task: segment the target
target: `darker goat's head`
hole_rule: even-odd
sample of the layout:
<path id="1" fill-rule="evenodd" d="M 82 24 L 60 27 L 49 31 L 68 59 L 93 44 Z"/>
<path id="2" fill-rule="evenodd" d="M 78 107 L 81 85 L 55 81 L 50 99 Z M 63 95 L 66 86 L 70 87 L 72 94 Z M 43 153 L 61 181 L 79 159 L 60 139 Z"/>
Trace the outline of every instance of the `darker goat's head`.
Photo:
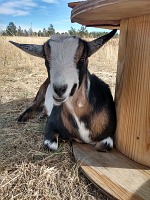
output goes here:
<path id="1" fill-rule="evenodd" d="M 50 38 L 44 45 L 26 44 L 20 44 L 10 41 L 13 44 L 24 51 L 32 55 L 40 57 L 45 58 L 46 62 L 47 62 L 50 76 L 51 89 L 55 104 L 59 105 L 63 102 L 70 96 L 71 96 L 80 85 L 82 81 L 84 75 L 86 74 L 87 70 L 88 58 L 100 48 L 104 44 L 113 37 L 117 30 L 114 30 L 109 33 L 99 38 L 89 42 L 83 40 L 78 37 L 65 35 L 55 35 Z"/>

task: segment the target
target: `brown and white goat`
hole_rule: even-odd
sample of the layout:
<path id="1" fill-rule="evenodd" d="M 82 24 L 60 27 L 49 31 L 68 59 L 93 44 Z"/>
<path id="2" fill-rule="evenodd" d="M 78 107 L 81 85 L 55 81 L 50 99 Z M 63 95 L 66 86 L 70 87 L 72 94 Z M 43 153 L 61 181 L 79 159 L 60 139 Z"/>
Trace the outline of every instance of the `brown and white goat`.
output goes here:
<path id="1" fill-rule="evenodd" d="M 42 85 L 34 101 L 33 105 L 29 108 L 20 116 L 19 121 L 29 118 L 27 117 L 43 103 L 48 117 L 45 130 L 45 135 L 44 144 L 50 149 L 55 151 L 58 147 L 58 138 L 59 136 L 64 139 L 74 139 L 80 142 L 82 142 L 94 144 L 97 150 L 104 151 L 111 149 L 113 146 L 113 141 L 116 125 L 116 118 L 115 107 L 109 86 L 100 79 L 88 71 L 88 57 L 94 53 L 117 32 L 114 30 L 108 34 L 90 42 L 87 42 L 75 36 L 57 35 L 52 36 L 44 45 L 19 44 L 12 42 L 14 45 L 33 55 L 45 58 L 45 62 L 48 73 L 48 78 Z"/>

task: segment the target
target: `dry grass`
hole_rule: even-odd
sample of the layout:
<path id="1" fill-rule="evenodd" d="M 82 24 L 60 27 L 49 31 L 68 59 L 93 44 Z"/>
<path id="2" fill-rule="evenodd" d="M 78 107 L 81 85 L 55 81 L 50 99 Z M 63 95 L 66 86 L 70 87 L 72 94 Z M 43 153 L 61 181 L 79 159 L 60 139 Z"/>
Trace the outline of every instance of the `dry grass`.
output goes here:
<path id="1" fill-rule="evenodd" d="M 107 199 L 107 197 L 103 196 L 98 189 L 87 180 L 83 175 L 79 173 L 79 166 L 75 163 L 69 143 L 62 141 L 61 140 L 59 149 L 55 152 L 49 152 L 43 148 L 42 142 L 45 123 L 45 119 L 41 119 L 37 116 L 24 124 L 17 124 L 16 119 L 20 113 L 29 105 L 36 93 L 40 85 L 45 79 L 47 76 L 43 59 L 33 57 L 25 53 L 8 43 L 9 40 L 24 43 L 38 43 L 42 44 L 47 38 L 4 37 L 0 37 L 0 108 L 0 169 L 1 173 L 0 178 L 0 199 L 5 200 L 10 199 L 15 200 L 19 199 L 56 200 L 76 200 L 83 199 L 92 200 Z M 114 94 L 114 87 L 116 70 L 116 66 L 118 46 L 118 40 L 114 39 L 107 44 L 93 56 L 90 59 L 90 70 L 108 82 Z"/>

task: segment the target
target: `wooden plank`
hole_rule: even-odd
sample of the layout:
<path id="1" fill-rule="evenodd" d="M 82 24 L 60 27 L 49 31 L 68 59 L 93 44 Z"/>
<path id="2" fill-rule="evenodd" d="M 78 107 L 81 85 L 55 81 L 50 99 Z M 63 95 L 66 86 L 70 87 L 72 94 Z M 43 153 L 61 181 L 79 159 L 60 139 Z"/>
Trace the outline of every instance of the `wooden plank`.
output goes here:
<path id="1" fill-rule="evenodd" d="M 90 0 L 77 4 L 76 5 L 73 9 L 71 15 L 71 20 L 72 22 L 76 22 L 81 24 L 86 21 L 87 23 L 88 24 L 89 24 L 88 21 L 95 21 L 104 20 L 112 21 L 112 26 L 113 25 L 116 25 L 117 21 L 122 21 L 120 20 L 125 19 L 133 17 L 145 15 L 150 13 L 150 1 L 148 0 L 138 1 L 140 0 L 103 0 L 105 1 L 100 0 L 92 1 L 93 0 Z M 115 24 L 113 22 L 116 21 Z"/>
<path id="2" fill-rule="evenodd" d="M 122 20 L 121 25 L 121 35 L 119 48 L 118 65 L 117 75 L 116 94 L 115 100 L 116 104 L 117 116 L 116 143 L 117 149 L 125 155 L 131 159 L 147 166 L 150 166 L 150 15 L 133 18 L 127 20 Z"/>
<path id="3" fill-rule="evenodd" d="M 114 198 L 121 200 L 125 200 L 129 199 L 136 200 L 150 200 L 150 168 L 138 164 L 132 161 L 114 149 L 114 150 L 108 153 L 97 152 L 92 145 L 84 144 L 74 143 L 73 148 L 74 155 L 76 160 L 80 163 L 81 168 L 89 179 L 93 182 L 104 192 L 110 195 Z"/>

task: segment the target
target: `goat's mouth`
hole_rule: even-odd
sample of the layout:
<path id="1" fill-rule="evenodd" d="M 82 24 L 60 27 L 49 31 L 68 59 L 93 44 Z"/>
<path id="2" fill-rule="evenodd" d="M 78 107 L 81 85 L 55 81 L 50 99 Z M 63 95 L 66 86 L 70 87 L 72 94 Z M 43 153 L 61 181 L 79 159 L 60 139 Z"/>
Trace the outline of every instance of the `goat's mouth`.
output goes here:
<path id="1" fill-rule="evenodd" d="M 55 102 L 56 105 L 60 105 L 67 99 L 65 98 L 57 98 L 53 96 L 53 98 Z"/>

